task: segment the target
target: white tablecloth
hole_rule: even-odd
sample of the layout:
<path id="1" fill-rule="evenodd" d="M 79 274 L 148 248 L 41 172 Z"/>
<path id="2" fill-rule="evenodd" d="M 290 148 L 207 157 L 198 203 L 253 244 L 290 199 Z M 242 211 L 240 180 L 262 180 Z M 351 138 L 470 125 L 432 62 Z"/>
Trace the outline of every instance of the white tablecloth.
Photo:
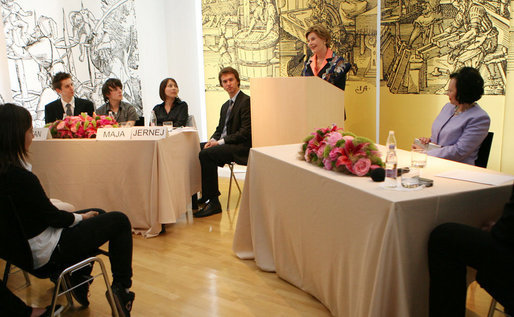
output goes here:
<path id="1" fill-rule="evenodd" d="M 435 177 L 437 173 L 453 169 L 486 170 L 429 156 L 423 176 L 434 179 L 434 187 L 408 192 L 383 189 L 369 178 L 346 175 L 322 169 L 299 159 L 300 144 L 251 149 L 245 184 L 233 245 L 234 252 L 242 259 L 255 259 L 257 266 L 266 271 L 276 271 L 279 276 L 316 297 L 336 316 L 428 316 L 428 285 L 427 242 L 431 230 L 439 224 L 446 222 L 456 222 L 477 226 L 488 220 L 498 217 L 512 190 L 512 185 L 493 186 Z M 410 152 L 399 151 L 399 166 L 409 166 Z"/>
<path id="2" fill-rule="evenodd" d="M 174 131 L 168 138 L 156 141 L 128 140 L 111 141 L 83 140 L 78 139 L 34 141 L 30 150 L 30 161 L 33 167 L 33 171 L 39 178 L 48 196 L 69 202 L 79 209 L 98 207 L 107 211 L 118 210 L 127 214 L 135 231 L 141 233 L 147 237 L 158 235 L 161 230 L 161 224 L 173 223 L 185 212 L 192 195 L 200 190 L 201 184 L 199 158 L 199 140 L 197 132 L 186 132 Z"/>

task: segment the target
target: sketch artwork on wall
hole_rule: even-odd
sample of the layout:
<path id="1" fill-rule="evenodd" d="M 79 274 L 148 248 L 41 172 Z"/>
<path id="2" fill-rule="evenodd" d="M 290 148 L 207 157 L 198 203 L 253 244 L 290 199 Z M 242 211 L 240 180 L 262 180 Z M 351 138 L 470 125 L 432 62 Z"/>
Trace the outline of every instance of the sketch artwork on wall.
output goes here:
<path id="1" fill-rule="evenodd" d="M 332 49 L 336 54 L 345 58 L 352 66 L 347 80 L 374 83 L 378 72 L 383 86 L 394 94 L 442 94 L 446 92 L 449 74 L 464 66 L 477 67 L 486 81 L 485 94 L 502 95 L 505 90 L 510 4 L 509 0 L 383 0 L 381 8 L 381 61 L 377 66 L 377 0 L 202 0 L 204 41 L 204 52 L 208 90 L 217 89 L 217 72 L 221 67 L 230 65 L 242 70 L 244 81 L 250 77 L 299 76 L 306 60 L 312 55 L 306 44 L 305 31 L 311 26 L 319 23 L 328 28 L 332 38 Z"/>
<path id="2" fill-rule="evenodd" d="M 271 0 L 258 0 L 252 1 L 230 0 L 225 1 L 213 0 L 202 0 L 202 14 L 206 87 L 207 91 L 220 89 L 217 76 L 220 69 L 227 66 L 231 66 L 237 69 L 240 74 L 242 87 L 247 87 L 249 78 L 256 77 L 269 77 L 278 76 L 279 61 L 278 56 L 278 43 L 279 37 L 278 16 L 275 1 Z"/>
<path id="3" fill-rule="evenodd" d="M 485 81 L 485 95 L 503 95 L 505 91 L 507 58 L 509 44 L 508 35 L 510 23 L 510 1 L 504 0 L 483 1 L 475 0 L 453 0 L 449 1 L 429 0 L 398 4 L 398 1 L 386 0 L 382 13 L 382 56 L 384 76 L 391 93 L 419 93 L 444 94 L 448 87 L 449 75 L 464 66 L 470 66 L 478 69 Z"/>
<path id="4" fill-rule="evenodd" d="M 51 88 L 52 75 L 60 71 L 71 73 L 75 89 L 75 96 L 93 101 L 96 109 L 105 103 L 100 89 L 107 78 L 119 78 L 123 84 L 124 99 L 136 107 L 138 113 L 142 114 L 141 84 L 138 72 L 139 60 L 135 15 L 134 0 L 93 0 L 53 1 L 53 6 L 48 3 L 35 0 L 1 0 L 2 10 L 13 101 L 27 108 L 32 114 L 36 126 L 44 126 L 44 106 L 59 97 Z"/>

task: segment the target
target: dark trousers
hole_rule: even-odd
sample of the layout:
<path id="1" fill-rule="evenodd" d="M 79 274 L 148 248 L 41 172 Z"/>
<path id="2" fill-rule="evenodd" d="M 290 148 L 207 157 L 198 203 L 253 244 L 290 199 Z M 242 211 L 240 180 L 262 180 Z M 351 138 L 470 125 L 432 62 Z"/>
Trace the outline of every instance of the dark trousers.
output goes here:
<path id="1" fill-rule="evenodd" d="M 430 280 L 430 316 L 435 317 L 451 316 L 452 317 L 465 316 L 466 294 L 467 290 L 466 279 L 466 266 L 470 266 L 477 270 L 477 281 L 486 291 L 509 311 L 511 312 L 514 307 L 514 250 L 494 239 L 490 233 L 479 229 L 456 223 L 448 223 L 438 226 L 431 234 L 428 247 Z"/>
<path id="2" fill-rule="evenodd" d="M 217 168 L 234 161 L 234 153 L 236 153 L 236 145 L 228 144 L 219 145 L 208 148 L 204 148 L 205 142 L 200 145 L 202 149 L 199 154 L 199 157 L 201 165 L 202 189 L 202 196 L 211 199 L 217 198 L 221 194 L 219 191 Z"/>
<path id="3" fill-rule="evenodd" d="M 130 222 L 126 215 L 120 212 L 114 211 L 113 212 L 103 213 L 89 219 L 79 222 L 76 226 L 69 228 L 65 228 L 62 233 L 58 244 L 51 257 L 50 262 L 68 266 L 72 265 L 91 256 L 96 254 L 96 250 L 105 243 L 109 241 L 109 256 L 113 278 L 113 284 L 117 284 L 124 288 L 130 288 L 131 284 L 132 270 L 132 234 Z M 88 209 L 80 212 L 98 209 Z"/>
<path id="4" fill-rule="evenodd" d="M 32 308 L 28 306 L 19 298 L 15 295 L 4 285 L 3 281 L 0 280 L 0 316 L 23 317 L 30 316 L 32 312 Z"/>

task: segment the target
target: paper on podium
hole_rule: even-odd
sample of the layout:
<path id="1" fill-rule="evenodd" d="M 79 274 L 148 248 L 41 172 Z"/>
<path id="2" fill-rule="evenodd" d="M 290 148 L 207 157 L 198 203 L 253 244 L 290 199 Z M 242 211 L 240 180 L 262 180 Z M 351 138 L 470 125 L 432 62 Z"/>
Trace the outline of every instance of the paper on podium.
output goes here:
<path id="1" fill-rule="evenodd" d="M 510 182 L 514 181 L 514 176 L 510 175 L 500 174 L 496 174 L 480 172 L 476 172 L 461 170 L 454 170 L 445 172 L 435 175 L 437 177 L 441 177 L 454 179 L 472 182 L 491 185 L 501 185 Z"/>

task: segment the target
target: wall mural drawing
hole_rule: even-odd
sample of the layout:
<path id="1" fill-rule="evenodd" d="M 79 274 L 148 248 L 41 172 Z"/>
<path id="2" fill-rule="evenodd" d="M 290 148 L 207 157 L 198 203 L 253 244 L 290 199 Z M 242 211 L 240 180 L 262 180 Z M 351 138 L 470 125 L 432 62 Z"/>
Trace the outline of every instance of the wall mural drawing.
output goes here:
<path id="1" fill-rule="evenodd" d="M 469 66 L 478 68 L 485 80 L 485 93 L 491 95 L 503 95 L 505 90 L 509 21 L 510 9 L 506 1 L 453 0 L 449 1 L 435 0 L 425 1 L 386 1 L 382 13 L 382 42 L 383 74 L 391 93 L 413 93 L 442 94 L 446 92 L 449 74 L 464 66 Z"/>
<path id="2" fill-rule="evenodd" d="M 394 94 L 445 94 L 449 74 L 463 66 L 472 66 L 479 69 L 486 81 L 486 94 L 501 95 L 505 90 L 506 68 L 510 11 L 510 0 L 383 0 L 381 10 L 381 61 L 379 66 L 376 61 L 377 37 L 376 16 L 378 11 L 377 0 L 203 0 L 204 55 L 206 62 L 206 81 L 210 90 L 217 89 L 217 73 L 221 67 L 231 65 L 241 69 L 243 81 L 250 77 L 299 76 L 305 61 L 311 54 L 305 39 L 305 32 L 309 26 L 318 23 L 324 24 L 330 31 L 333 42 L 332 49 L 353 65 L 347 80 L 374 84 L 377 70 L 384 86 Z M 354 92 L 363 93 L 361 85 Z"/>
<path id="3" fill-rule="evenodd" d="M 51 8 L 45 11 L 44 3 L 32 0 L 1 0 L 2 12 L 13 96 L 13 100 L 27 108 L 33 116 L 37 127 L 44 125 L 44 106 L 58 97 L 51 87 L 51 76 L 59 71 L 69 72 L 74 82 L 76 96 L 94 101 L 96 108 L 104 103 L 100 88 L 108 77 L 120 78 L 124 86 L 124 96 L 127 101 L 135 106 L 139 114 L 142 114 L 141 84 L 138 72 L 139 60 L 134 4 L 134 0 L 67 1 L 60 12 Z M 47 14 L 37 14 L 43 11 Z"/>
<path id="4" fill-rule="evenodd" d="M 220 69 L 227 66 L 233 66 L 239 71 L 243 87 L 248 87 L 250 77 L 272 77 L 277 75 L 279 66 L 278 51 L 279 30 L 278 23 L 278 12 L 274 0 L 257 0 L 253 1 L 235 0 L 202 0 L 203 33 L 206 82 L 206 91 L 220 90 L 217 76 Z"/>
<path id="5" fill-rule="evenodd" d="M 319 23 L 324 24 L 330 31 L 332 38 L 332 48 L 338 56 L 342 56 L 352 64 L 351 79 L 374 82 L 376 67 L 376 0 L 220 0 L 202 0 L 203 16 L 204 50 L 207 90 L 218 90 L 217 73 L 221 67 L 231 65 L 240 70 L 244 86 L 248 84 L 247 80 L 251 77 L 300 76 L 304 63 L 312 54 L 306 45 L 305 32 L 310 26 Z"/>

